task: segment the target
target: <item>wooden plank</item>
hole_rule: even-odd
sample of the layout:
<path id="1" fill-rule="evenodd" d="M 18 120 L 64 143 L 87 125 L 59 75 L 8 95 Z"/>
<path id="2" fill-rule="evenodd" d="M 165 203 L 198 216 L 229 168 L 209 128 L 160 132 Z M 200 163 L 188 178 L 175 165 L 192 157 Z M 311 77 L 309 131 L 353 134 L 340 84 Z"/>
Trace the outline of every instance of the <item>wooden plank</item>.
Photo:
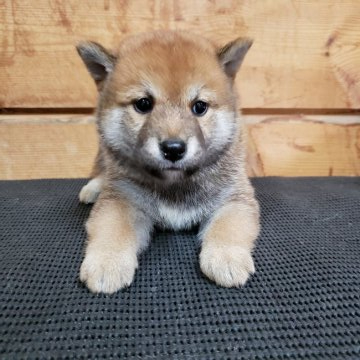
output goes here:
<path id="1" fill-rule="evenodd" d="M 329 123 L 327 117 L 322 117 L 323 122 L 319 121 L 321 117 L 279 116 L 246 116 L 248 139 L 248 164 L 249 174 L 253 176 L 297 176 L 360 175 L 360 120 L 358 116 L 345 116 L 343 122 L 347 124 Z M 0 179 L 68 178 L 85 177 L 89 175 L 97 149 L 97 139 L 93 117 L 76 115 L 32 115 L 30 116 L 15 116 L 14 120 L 6 116 L 0 116 Z"/>
<path id="2" fill-rule="evenodd" d="M 202 34 L 221 44 L 238 36 L 245 35 L 255 38 L 254 45 L 246 59 L 242 70 L 237 80 L 244 108 L 262 108 L 273 109 L 292 108 L 323 109 L 360 109 L 360 2 L 356 0 L 339 1 L 297 0 L 208 0 L 193 1 L 141 0 L 107 1 L 47 0 L 0 0 L 0 67 L 0 107 L 36 108 L 65 107 L 94 107 L 97 92 L 73 46 L 81 39 L 91 39 L 102 43 L 108 47 L 114 47 L 125 35 L 156 29 L 184 29 Z"/>
<path id="3" fill-rule="evenodd" d="M 37 124 L 43 125 L 48 124 L 90 124 L 95 123 L 95 119 L 94 115 L 76 114 L 52 114 L 24 114 L 0 115 L 0 125 L 7 124 L 26 124 L 30 125 Z"/>
<path id="4" fill-rule="evenodd" d="M 248 124 L 249 174 L 256 176 L 323 176 L 360 176 L 360 126 L 359 117 L 355 117 L 356 123 L 343 125 L 315 121 L 310 118 L 300 120 L 284 116 L 280 117 L 264 117 L 262 122 Z"/>
<path id="5" fill-rule="evenodd" d="M 76 178 L 89 176 L 94 158 L 97 150 L 97 136 L 94 124 L 74 124 L 60 123 L 36 124 L 17 123 L 11 124 L 1 123 L 0 128 L 0 179 L 25 179 L 48 178 Z"/>

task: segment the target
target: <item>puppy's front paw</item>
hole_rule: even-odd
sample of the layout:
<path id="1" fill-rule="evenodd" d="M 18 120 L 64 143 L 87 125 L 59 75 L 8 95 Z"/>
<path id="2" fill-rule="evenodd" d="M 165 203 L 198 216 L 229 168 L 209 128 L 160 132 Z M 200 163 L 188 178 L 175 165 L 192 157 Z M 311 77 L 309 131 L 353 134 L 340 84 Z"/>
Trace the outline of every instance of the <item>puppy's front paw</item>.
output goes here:
<path id="1" fill-rule="evenodd" d="M 97 199 L 97 198 L 101 191 L 102 187 L 102 180 L 99 178 L 95 178 L 91 180 L 84 186 L 83 186 L 79 194 L 79 198 L 80 202 L 87 204 L 89 204 L 94 203 Z"/>
<path id="2" fill-rule="evenodd" d="M 135 253 L 126 252 L 116 253 L 102 253 L 93 251 L 86 254 L 86 255 L 81 266 L 80 273 L 80 280 L 85 283 L 90 290 L 95 293 L 104 293 L 111 294 L 119 290 L 124 287 L 128 286 L 132 283 L 136 269 L 138 265 L 136 255 Z"/>
<path id="3" fill-rule="evenodd" d="M 255 266 L 250 251 L 238 246 L 227 246 L 204 245 L 200 254 L 200 266 L 203 273 L 217 284 L 226 287 L 237 287 L 245 284 L 251 274 L 255 273 Z"/>

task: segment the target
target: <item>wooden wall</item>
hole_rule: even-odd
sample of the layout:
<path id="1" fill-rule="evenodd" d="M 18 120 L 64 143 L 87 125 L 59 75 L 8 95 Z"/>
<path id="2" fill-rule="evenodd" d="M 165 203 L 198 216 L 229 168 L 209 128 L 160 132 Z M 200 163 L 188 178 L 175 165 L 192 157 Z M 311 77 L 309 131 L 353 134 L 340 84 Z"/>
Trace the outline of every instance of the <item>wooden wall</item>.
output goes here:
<path id="1" fill-rule="evenodd" d="M 87 176 L 96 150 L 97 142 L 91 111 L 96 101 L 96 90 L 73 46 L 80 40 L 87 39 L 98 41 L 111 49 L 124 37 L 137 32 L 158 29 L 187 29 L 204 35 L 222 44 L 240 35 L 252 37 L 255 41 L 236 80 L 248 129 L 249 171 L 251 175 L 360 175 L 360 2 L 356 0 L 338 1 L 330 0 L 127 0 L 118 1 L 62 0 L 0 0 L 0 179 L 51 177 L 72 177 Z"/>

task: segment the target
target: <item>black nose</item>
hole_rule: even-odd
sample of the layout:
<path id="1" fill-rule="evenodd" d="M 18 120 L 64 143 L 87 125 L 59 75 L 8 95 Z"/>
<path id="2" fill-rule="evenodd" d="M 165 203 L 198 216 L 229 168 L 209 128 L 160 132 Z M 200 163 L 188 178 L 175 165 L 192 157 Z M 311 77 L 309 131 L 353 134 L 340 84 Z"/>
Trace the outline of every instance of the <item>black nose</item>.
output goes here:
<path id="1" fill-rule="evenodd" d="M 175 162 L 183 158 L 184 155 L 186 151 L 186 145 L 182 140 L 176 139 L 170 139 L 162 142 L 161 141 L 160 147 L 163 154 L 164 158 L 173 162 Z"/>

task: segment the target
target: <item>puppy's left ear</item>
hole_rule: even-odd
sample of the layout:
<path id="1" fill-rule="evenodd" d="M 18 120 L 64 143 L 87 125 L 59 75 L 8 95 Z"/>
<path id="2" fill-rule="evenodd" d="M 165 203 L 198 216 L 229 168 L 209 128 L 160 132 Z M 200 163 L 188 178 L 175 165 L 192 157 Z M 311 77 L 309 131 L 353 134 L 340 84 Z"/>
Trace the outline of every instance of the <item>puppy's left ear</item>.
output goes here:
<path id="1" fill-rule="evenodd" d="M 227 44 L 223 47 L 218 50 L 217 54 L 219 61 L 225 72 L 230 78 L 235 78 L 236 74 L 240 67 L 246 54 L 254 41 L 248 38 L 238 38 L 233 41 Z"/>

